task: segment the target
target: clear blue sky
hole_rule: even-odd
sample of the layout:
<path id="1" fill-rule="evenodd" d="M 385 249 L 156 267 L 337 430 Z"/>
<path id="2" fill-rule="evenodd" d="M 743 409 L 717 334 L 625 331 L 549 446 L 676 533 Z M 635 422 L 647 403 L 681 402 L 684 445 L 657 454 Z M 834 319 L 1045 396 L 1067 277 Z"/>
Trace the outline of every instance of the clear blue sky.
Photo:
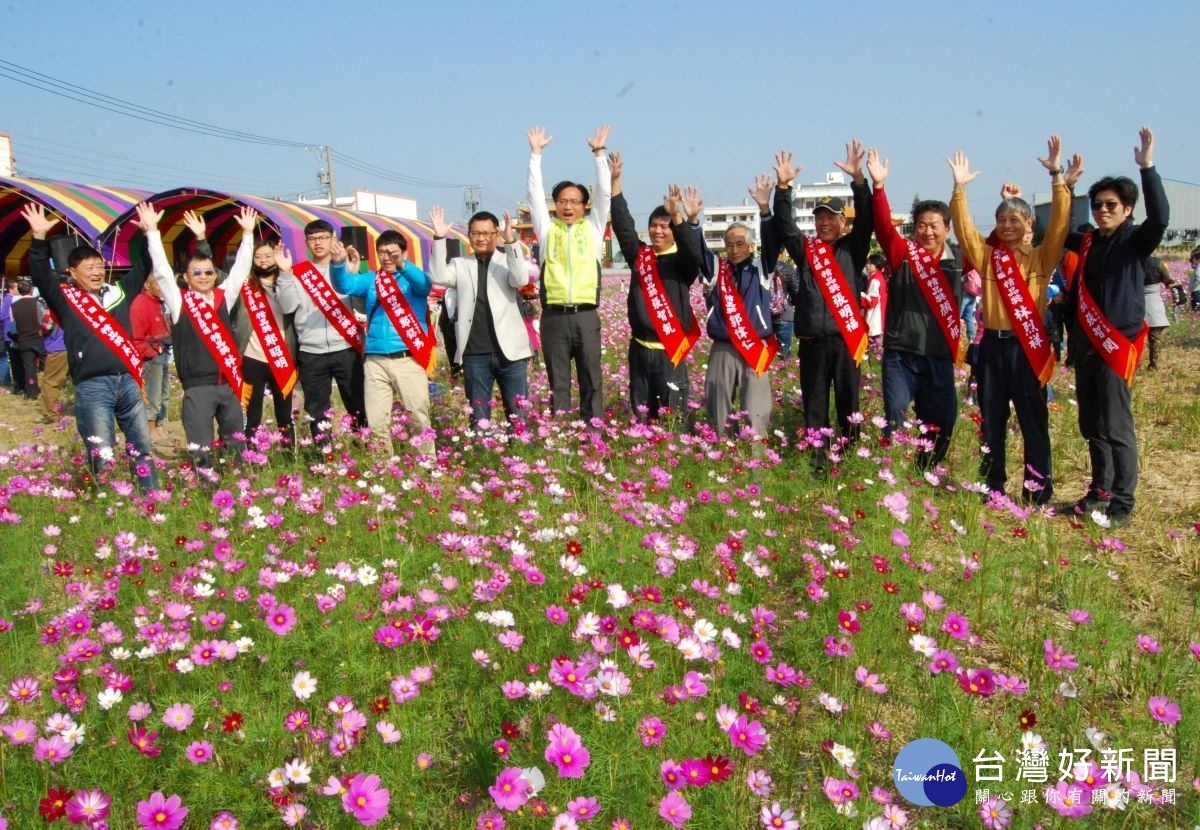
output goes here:
<path id="1" fill-rule="evenodd" d="M 555 138 L 544 162 L 546 180 L 593 178 L 584 138 L 601 122 L 614 126 L 610 145 L 626 156 L 625 187 L 635 213 L 645 215 L 672 181 L 697 184 L 709 204 L 740 203 L 754 174 L 769 170 L 775 149 L 793 149 L 805 182 L 821 180 L 851 136 L 880 148 L 893 164 L 889 185 L 894 209 L 905 209 L 913 196 L 948 198 L 951 181 L 944 157 L 960 147 L 983 174 L 970 188 L 975 212 L 985 224 L 1003 179 L 1012 178 L 1031 191 L 1046 189 L 1046 176 L 1036 162 L 1051 131 L 1061 133 L 1066 151 L 1085 155 L 1085 183 L 1105 173 L 1133 173 L 1132 149 L 1141 123 L 1155 128 L 1159 169 L 1168 177 L 1200 182 L 1200 120 L 1194 87 L 1200 52 L 1200 14 L 1194 1 L 1058 3 L 1025 2 L 939 4 L 766 2 L 452 3 L 135 3 L 123 1 L 74 3 L 9 2 L 4 6 L 0 59 L 149 108 L 229 128 L 296 141 L 331 144 L 339 151 L 411 178 L 484 187 L 483 207 L 500 212 L 524 197 L 528 126 L 542 123 Z M 18 167 L 26 173 L 81 182 L 140 186 L 154 191 L 190 184 L 270 196 L 317 190 L 315 154 L 193 135 L 111 114 L 0 78 L 0 131 L 13 133 Z M 455 217 L 462 210 L 462 189 L 418 186 L 335 166 L 339 194 L 361 187 L 416 197 L 422 214 L 439 202 Z"/>

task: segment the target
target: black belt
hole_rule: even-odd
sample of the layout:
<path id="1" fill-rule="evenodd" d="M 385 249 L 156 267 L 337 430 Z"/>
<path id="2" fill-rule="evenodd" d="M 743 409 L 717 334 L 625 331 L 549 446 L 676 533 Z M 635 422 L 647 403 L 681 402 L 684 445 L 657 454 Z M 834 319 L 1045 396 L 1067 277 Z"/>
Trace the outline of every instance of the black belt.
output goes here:
<path id="1" fill-rule="evenodd" d="M 1013 330 L 985 329 L 984 334 L 985 337 L 992 337 L 998 339 L 1014 339 L 1018 337 L 1017 331 Z"/>
<path id="2" fill-rule="evenodd" d="M 589 304 L 569 305 L 565 304 L 557 305 L 548 304 L 544 307 L 546 312 L 553 312 L 567 314 L 574 314 L 586 311 L 594 310 L 598 307 L 594 304 Z"/>
<path id="3" fill-rule="evenodd" d="M 371 355 L 382 358 L 401 358 L 410 357 L 411 351 L 406 350 L 396 352 L 377 355 Z"/>

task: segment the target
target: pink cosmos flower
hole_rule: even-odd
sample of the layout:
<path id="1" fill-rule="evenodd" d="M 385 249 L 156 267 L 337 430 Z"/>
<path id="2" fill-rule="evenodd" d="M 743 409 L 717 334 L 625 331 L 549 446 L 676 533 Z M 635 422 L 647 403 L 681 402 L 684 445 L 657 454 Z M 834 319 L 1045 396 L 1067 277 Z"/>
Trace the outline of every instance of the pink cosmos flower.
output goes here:
<path id="1" fill-rule="evenodd" d="M 1044 644 L 1044 653 L 1045 661 L 1049 667 L 1057 672 L 1078 669 L 1078 663 L 1074 654 L 1065 653 L 1061 646 L 1056 646 L 1051 639 L 1045 639 Z"/>
<path id="2" fill-rule="evenodd" d="M 840 805 L 856 799 L 861 795 L 857 786 L 851 781 L 839 779 L 827 776 L 823 780 L 823 789 L 825 794 L 834 805 Z"/>
<path id="3" fill-rule="evenodd" d="M 67 818 L 73 824 L 84 824 L 92 826 L 105 821 L 110 813 L 111 798 L 101 790 L 97 788 L 88 790 L 79 790 L 72 798 L 68 800 L 65 806 Z"/>
<path id="4" fill-rule="evenodd" d="M 1093 809 L 1090 803 L 1090 796 L 1085 797 L 1085 789 L 1065 781 L 1060 781 L 1053 787 L 1047 788 L 1044 792 L 1044 803 L 1055 810 L 1062 816 L 1069 818 L 1074 818 L 1092 813 Z"/>
<path id="5" fill-rule="evenodd" d="M 1005 830 L 1010 826 L 1013 813 L 1005 800 L 996 796 L 989 796 L 983 803 L 978 812 L 985 828 L 989 830 Z"/>
<path id="6" fill-rule="evenodd" d="M 501 771 L 495 783 L 488 789 L 497 807 L 508 812 L 516 811 L 528 801 L 532 794 L 530 782 L 523 775 L 523 770 L 518 767 L 508 767 Z"/>
<path id="7" fill-rule="evenodd" d="M 227 811 L 223 811 L 217 814 L 210 826 L 210 830 L 239 830 L 240 825 L 235 816 Z"/>
<path id="8" fill-rule="evenodd" d="M 594 818 L 603 810 L 598 800 L 594 797 L 586 796 L 588 797 L 579 797 L 567 803 L 567 813 L 578 821 L 588 821 Z"/>
<path id="9" fill-rule="evenodd" d="M 163 717 L 163 724 L 178 731 L 184 731 L 187 727 L 191 725 L 194 719 L 194 710 L 192 706 L 185 702 L 173 704 L 165 711 Z"/>
<path id="10" fill-rule="evenodd" d="M 732 745 L 741 750 L 748 756 L 754 756 L 765 746 L 768 736 L 761 723 L 756 720 L 752 721 L 742 714 L 730 727 L 727 733 Z"/>
<path id="11" fill-rule="evenodd" d="M 1154 720 L 1170 725 L 1181 721 L 1181 710 L 1179 704 L 1170 700 L 1168 696 L 1155 696 L 1148 699 L 1148 708 Z"/>
<path id="12" fill-rule="evenodd" d="M 1028 689 L 1028 684 L 1020 678 L 1016 676 L 996 675 L 994 679 L 998 687 L 1012 694 L 1024 694 Z"/>
<path id="13" fill-rule="evenodd" d="M 987 668 L 974 668 L 964 670 L 960 669 L 956 674 L 961 688 L 969 694 L 984 697 L 990 697 L 997 691 L 993 672 Z"/>
<path id="14" fill-rule="evenodd" d="M 1141 651 L 1147 653 L 1157 653 L 1161 652 L 1161 646 L 1156 640 L 1148 635 L 1143 634 L 1137 636 L 1136 643 L 1136 648 Z"/>
<path id="15" fill-rule="evenodd" d="M 798 830 L 800 823 L 795 817 L 795 811 L 790 808 L 783 808 L 777 801 L 768 806 L 764 804 L 760 811 L 760 821 L 763 827 L 769 830 Z"/>
<path id="16" fill-rule="evenodd" d="M 34 760 L 38 762 L 44 762 L 50 765 L 58 765 L 67 760 L 71 755 L 74 745 L 57 734 L 49 738 L 38 738 L 35 743 L 33 753 Z"/>
<path id="17" fill-rule="evenodd" d="M 659 816 L 676 828 L 682 827 L 692 816 L 692 809 L 685 799 L 677 792 L 670 792 L 661 799 L 659 805 Z"/>
<path id="18" fill-rule="evenodd" d="M 0 727 L 0 731 L 6 736 L 12 745 L 20 745 L 34 743 L 38 737 L 38 730 L 35 722 L 25 719 L 18 719 L 6 725 Z"/>
<path id="19" fill-rule="evenodd" d="M 878 675 L 871 673 L 863 666 L 859 666 L 856 670 L 855 677 L 857 682 L 865 688 L 877 694 L 886 694 L 887 690 L 887 686 L 879 681 Z"/>
<path id="20" fill-rule="evenodd" d="M 136 817 L 143 830 L 180 830 L 189 812 L 188 808 L 182 806 L 182 799 L 177 795 L 166 797 L 159 791 L 154 791 L 147 800 L 138 802 L 136 810 Z"/>
<path id="21" fill-rule="evenodd" d="M 941 627 L 941 631 L 956 639 L 962 640 L 970 638 L 970 629 L 968 620 L 963 616 L 955 612 L 948 613 Z"/>
<path id="22" fill-rule="evenodd" d="M 582 744 L 576 732 L 564 724 L 555 724 L 547 734 L 549 743 L 544 754 L 545 759 L 549 762 L 555 764 L 559 776 L 565 778 L 580 778 L 590 763 L 590 754 Z"/>
<path id="23" fill-rule="evenodd" d="M 683 771 L 681 766 L 672 759 L 667 759 L 660 764 L 660 775 L 663 782 L 669 791 L 681 789 L 686 786 L 687 783 L 683 776 Z"/>
<path id="24" fill-rule="evenodd" d="M 666 726 L 659 718 L 652 716 L 647 716 L 640 721 L 637 727 L 637 731 L 644 747 L 654 746 L 658 745 L 666 735 Z"/>
<path id="25" fill-rule="evenodd" d="M 213 749 L 212 744 L 206 741 L 195 741 L 188 746 L 186 752 L 187 757 L 190 762 L 197 765 L 206 763 L 211 760 Z"/>
<path id="26" fill-rule="evenodd" d="M 380 787 L 380 779 L 378 775 L 365 775 L 360 773 L 354 776 L 342 798 L 343 810 L 350 814 L 364 826 L 371 826 L 376 824 L 387 814 L 390 802 L 390 791 Z"/>
<path id="27" fill-rule="evenodd" d="M 773 782 L 770 775 L 764 770 L 758 769 L 752 769 L 747 773 L 746 784 L 751 793 L 762 798 L 766 798 L 770 796 L 772 788 Z"/>
<path id="28" fill-rule="evenodd" d="M 956 672 L 959 667 L 958 661 L 952 652 L 945 650 L 939 650 L 934 654 L 929 667 L 930 673 L 936 675 L 944 671 L 949 672 Z"/>
<path id="29" fill-rule="evenodd" d="M 892 733 L 880 721 L 876 720 L 867 725 L 866 729 L 871 737 L 876 740 L 888 740 L 892 738 Z"/>
<path id="30" fill-rule="evenodd" d="M 931 590 L 927 590 L 922 593 L 922 601 L 929 610 L 934 611 L 941 611 L 945 606 L 945 600 L 938 594 Z"/>
<path id="31" fill-rule="evenodd" d="M 506 826 L 506 822 L 502 814 L 492 810 L 488 810 L 480 814 L 476 821 L 476 830 L 502 830 Z"/>
<path id="32" fill-rule="evenodd" d="M 286 636 L 295 626 L 297 622 L 297 615 L 292 607 L 283 603 L 278 603 L 267 613 L 266 618 L 267 627 L 278 636 Z"/>
<path id="33" fill-rule="evenodd" d="M 1068 612 L 1068 616 L 1071 621 L 1077 625 L 1084 625 L 1089 624 L 1092 620 L 1091 614 L 1085 610 L 1079 609 L 1074 609 Z"/>

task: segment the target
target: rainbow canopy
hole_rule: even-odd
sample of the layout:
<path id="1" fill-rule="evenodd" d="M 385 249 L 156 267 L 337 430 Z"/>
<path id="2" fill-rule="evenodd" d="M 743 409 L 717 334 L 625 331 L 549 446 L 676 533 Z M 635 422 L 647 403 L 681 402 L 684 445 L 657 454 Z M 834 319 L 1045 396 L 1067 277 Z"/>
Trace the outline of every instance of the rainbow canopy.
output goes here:
<path id="1" fill-rule="evenodd" d="M 28 246 L 32 237 L 27 223 L 19 212 L 30 201 L 43 205 L 48 215 L 59 218 L 62 223 L 51 232 L 52 236 L 63 234 L 77 238 L 79 244 L 96 244 L 101 234 L 115 219 L 150 194 L 145 191 L 94 185 L 83 185 L 66 182 L 0 177 L 0 254 L 4 259 L 5 276 L 28 274 Z M 128 267 L 128 260 L 118 260 L 112 263 L 118 267 Z"/>
<path id="2" fill-rule="evenodd" d="M 192 235 L 183 222 L 184 211 L 194 211 L 205 219 L 207 237 L 218 265 L 235 252 L 240 240 L 240 229 L 236 221 L 237 214 L 243 206 L 252 207 L 260 213 L 260 227 L 256 235 L 262 239 L 280 239 L 297 261 L 307 256 L 304 234 L 305 224 L 321 218 L 331 223 L 337 234 L 343 228 L 356 226 L 365 228 L 370 243 L 363 253 L 371 270 L 378 267 L 373 244 L 380 233 L 388 229 L 399 231 L 408 241 L 408 259 L 424 269 L 431 256 L 433 236 L 431 226 L 416 220 L 401 220 L 380 215 L 282 201 L 250 195 L 226 193 L 196 187 L 182 187 L 147 196 L 147 201 L 164 214 L 159 224 L 165 248 L 179 269 L 192 251 Z M 129 243 L 136 232 L 136 213 L 131 207 L 113 219 L 100 236 L 100 249 L 107 261 L 128 263 Z M 452 231 L 452 237 L 458 239 L 464 250 L 469 250 L 467 234 L 456 226 Z"/>

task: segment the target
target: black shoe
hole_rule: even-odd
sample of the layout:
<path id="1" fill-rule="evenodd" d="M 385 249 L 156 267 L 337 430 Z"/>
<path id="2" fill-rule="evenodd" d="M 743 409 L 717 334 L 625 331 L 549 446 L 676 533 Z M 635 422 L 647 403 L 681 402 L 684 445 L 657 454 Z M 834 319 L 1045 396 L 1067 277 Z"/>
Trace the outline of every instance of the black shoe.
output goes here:
<path id="1" fill-rule="evenodd" d="M 1108 525 L 1109 529 L 1116 529 L 1124 526 L 1130 523 L 1132 519 L 1131 511 L 1119 508 L 1115 510 L 1111 509 L 1106 514 L 1108 521 Z"/>
<path id="2" fill-rule="evenodd" d="M 1096 510 L 1107 511 L 1110 503 L 1108 500 L 1102 499 L 1092 494 L 1088 494 L 1075 503 L 1072 511 L 1077 515 L 1087 516 Z"/>

